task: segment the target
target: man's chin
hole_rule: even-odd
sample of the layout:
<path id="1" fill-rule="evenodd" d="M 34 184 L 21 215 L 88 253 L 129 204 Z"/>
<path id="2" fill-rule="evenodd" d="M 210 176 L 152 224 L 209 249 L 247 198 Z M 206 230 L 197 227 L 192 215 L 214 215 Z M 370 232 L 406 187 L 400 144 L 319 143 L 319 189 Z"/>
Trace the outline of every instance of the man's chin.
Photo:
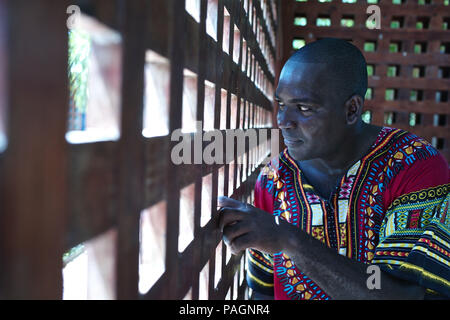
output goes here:
<path id="1" fill-rule="evenodd" d="M 296 161 L 302 161 L 312 159 L 311 154 L 311 153 L 306 151 L 305 149 L 300 147 L 296 147 L 288 146 L 287 148 L 290 156 Z"/>

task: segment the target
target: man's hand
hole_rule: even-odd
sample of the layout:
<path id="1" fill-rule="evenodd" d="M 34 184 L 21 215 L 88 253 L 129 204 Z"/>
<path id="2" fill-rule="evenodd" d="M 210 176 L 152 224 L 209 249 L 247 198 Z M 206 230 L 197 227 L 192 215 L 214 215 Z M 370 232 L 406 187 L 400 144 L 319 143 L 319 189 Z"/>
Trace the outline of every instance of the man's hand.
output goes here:
<path id="1" fill-rule="evenodd" d="M 283 238 L 285 234 L 286 223 L 278 225 L 275 220 L 273 215 L 246 203 L 241 202 L 227 197 L 218 197 L 218 206 L 222 208 L 219 211 L 219 227 L 223 234 L 223 239 L 225 243 L 234 255 L 247 248 L 253 248 L 260 251 L 268 253 L 277 253 L 282 251 Z"/>
<path id="2" fill-rule="evenodd" d="M 424 289 L 417 285 L 400 280 L 383 273 L 381 278 L 382 290 L 371 290 L 367 288 L 367 265 L 361 262 L 350 259 L 337 253 L 335 249 L 331 249 L 305 232 L 283 220 L 279 220 L 279 226 L 275 221 L 273 215 L 250 205 L 227 197 L 219 197 L 218 204 L 221 208 L 219 212 L 219 227 L 223 232 L 223 239 L 234 255 L 247 248 L 251 248 L 271 254 L 282 252 L 286 253 L 300 269 L 334 299 L 422 299 L 424 295 Z"/>

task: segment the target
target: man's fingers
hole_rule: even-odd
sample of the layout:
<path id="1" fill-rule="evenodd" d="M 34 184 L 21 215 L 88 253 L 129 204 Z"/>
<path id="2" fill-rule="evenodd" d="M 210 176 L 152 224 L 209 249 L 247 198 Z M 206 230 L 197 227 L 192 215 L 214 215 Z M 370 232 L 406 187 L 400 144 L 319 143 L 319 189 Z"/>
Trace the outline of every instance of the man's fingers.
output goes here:
<path id="1" fill-rule="evenodd" d="M 229 246 L 231 250 L 232 254 L 237 254 L 242 251 L 253 246 L 252 245 L 253 238 L 251 233 L 244 233 L 244 234 L 234 239 Z"/>
<path id="2" fill-rule="evenodd" d="M 223 196 L 219 196 L 218 199 L 218 206 L 221 207 L 227 207 L 239 209 L 240 208 L 245 208 L 246 206 L 247 205 L 243 202 L 227 197 Z"/>
<path id="3" fill-rule="evenodd" d="M 224 240 L 226 244 L 230 244 L 238 237 L 250 231 L 250 229 L 248 225 L 249 224 L 244 221 L 241 221 L 225 226 L 223 230 L 223 240 Z"/>
<path id="4" fill-rule="evenodd" d="M 219 226 L 220 230 L 223 230 L 225 226 L 226 226 L 234 222 L 243 220 L 245 216 L 245 213 L 237 210 L 238 209 L 228 207 L 224 207 L 219 210 Z"/>

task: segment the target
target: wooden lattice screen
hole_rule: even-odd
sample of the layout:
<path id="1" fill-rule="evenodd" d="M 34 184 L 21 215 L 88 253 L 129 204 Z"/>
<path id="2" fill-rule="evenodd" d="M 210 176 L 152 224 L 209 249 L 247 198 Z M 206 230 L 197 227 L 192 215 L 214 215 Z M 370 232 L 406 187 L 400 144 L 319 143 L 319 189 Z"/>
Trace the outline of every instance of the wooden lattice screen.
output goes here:
<path id="1" fill-rule="evenodd" d="M 222 242 L 217 227 L 217 196 L 223 194 L 251 202 L 254 183 L 259 170 L 256 157 L 267 154 L 267 149 L 259 153 L 247 149 L 247 164 L 212 165 L 176 165 L 171 160 L 171 151 L 178 141 L 171 141 L 170 133 L 185 126 L 185 119 L 202 121 L 204 129 L 230 129 L 266 128 L 272 126 L 272 99 L 275 76 L 275 37 L 277 9 L 275 1 L 243 0 L 132 0 L 27 1 L 0 0 L 0 128 L 7 145 L 0 155 L 0 285 L 2 298 L 63 298 L 62 255 L 72 248 L 112 232 L 113 236 L 94 253 L 114 267 L 106 276 L 113 291 L 112 297 L 120 299 L 244 299 L 246 295 L 245 262 L 241 255 L 231 256 Z M 95 30 L 100 33 L 109 28 L 119 34 L 108 38 L 112 43 L 107 55 L 96 47 L 98 69 L 113 83 L 91 90 L 85 122 L 89 130 L 89 106 L 102 102 L 107 110 L 114 101 L 118 102 L 116 126 L 119 133 L 101 141 L 77 139 L 84 132 L 66 132 L 74 128 L 85 129 L 70 122 L 81 114 L 72 100 L 67 77 L 68 46 L 67 9 L 70 5 L 78 5 L 89 23 L 101 24 Z M 156 239 L 157 246 L 147 256 L 155 266 L 162 259 L 160 271 L 146 292 L 139 292 L 142 249 L 145 239 Z M 153 232 L 144 239 L 142 232 L 143 224 Z M 103 91 L 110 100 L 91 98 Z M 97 115 L 100 122 L 109 119 L 109 113 Z M 80 67 L 73 65 L 72 71 L 79 72 Z M 153 133 L 160 126 L 162 135 Z M 120 69 L 113 59 L 119 57 Z M 180 238 L 186 243 L 180 249 Z M 119 98 L 112 93 L 115 87 Z"/>
<path id="2" fill-rule="evenodd" d="M 365 103 L 365 120 L 378 125 L 385 125 L 405 129 L 427 139 L 450 161 L 450 140 L 448 127 L 450 114 L 449 101 L 450 75 L 450 8 L 448 0 L 328 0 L 286 0 L 281 2 L 282 29 L 283 35 L 282 56 L 280 64 L 288 58 L 295 48 L 324 37 L 335 37 L 345 39 L 356 45 L 364 54 L 368 63 L 369 87 Z M 366 11 L 371 4 L 379 7 L 380 29 L 369 29 L 373 24 L 369 18 L 374 14 L 374 10 Z"/>

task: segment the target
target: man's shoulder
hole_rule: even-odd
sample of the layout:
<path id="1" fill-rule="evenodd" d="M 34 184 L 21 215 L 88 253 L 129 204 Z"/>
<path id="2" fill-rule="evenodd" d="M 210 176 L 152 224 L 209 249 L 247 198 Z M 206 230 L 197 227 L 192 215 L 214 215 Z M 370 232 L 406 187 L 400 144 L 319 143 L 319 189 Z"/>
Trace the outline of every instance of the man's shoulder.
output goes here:
<path id="1" fill-rule="evenodd" d="M 415 134 L 405 130 L 399 129 L 389 128 L 385 143 L 386 145 L 386 155 L 394 161 L 403 162 L 407 165 L 412 165 L 416 162 L 421 161 L 425 161 L 431 158 L 438 158 L 445 161 L 443 157 L 435 147 L 427 140 Z"/>
<path id="2" fill-rule="evenodd" d="M 447 161 L 439 151 L 435 148 L 425 139 L 405 130 L 397 129 L 391 129 L 383 142 L 386 146 L 380 148 L 376 157 L 381 161 L 374 161 L 375 166 L 380 165 L 387 179 L 399 178 L 403 181 L 407 181 L 415 178 L 411 176 L 426 175 L 430 179 L 436 182 L 443 183 L 448 183 L 449 169 Z"/>

